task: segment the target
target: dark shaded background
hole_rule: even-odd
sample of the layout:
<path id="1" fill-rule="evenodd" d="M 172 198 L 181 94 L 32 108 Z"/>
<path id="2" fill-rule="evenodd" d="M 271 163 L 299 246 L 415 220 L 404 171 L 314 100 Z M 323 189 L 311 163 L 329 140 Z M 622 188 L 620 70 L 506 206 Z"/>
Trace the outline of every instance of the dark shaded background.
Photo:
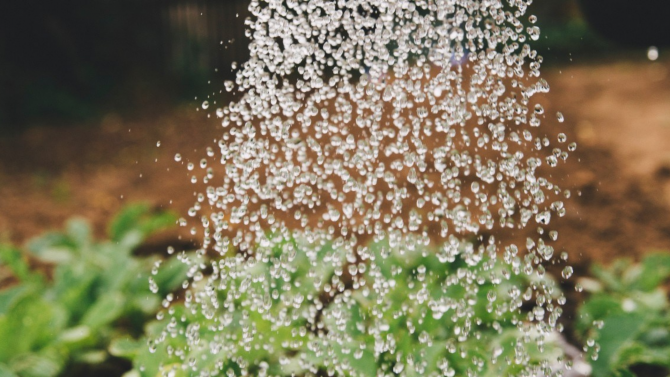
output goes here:
<path id="1" fill-rule="evenodd" d="M 246 15 L 246 0 L 71 0 L 52 1 L 40 0 L 4 1 L 0 13 L 0 133 L 16 133 L 33 124 L 65 124 L 99 119 L 106 113 L 138 114 L 164 109 L 204 91 L 209 80 L 229 77 L 231 61 L 245 61 L 247 54 L 242 21 Z M 623 0 L 553 0 L 534 2 L 530 13 L 538 15 L 544 38 L 536 44 L 549 63 L 560 63 L 576 55 L 596 56 L 616 49 L 666 44 L 669 36 L 667 2 L 660 0 L 627 1 Z"/>
<path id="2" fill-rule="evenodd" d="M 157 106 L 168 106 L 201 90 L 215 68 L 225 61 L 246 59 L 246 44 L 242 39 L 246 4 L 241 1 L 108 0 L 67 0 L 57 1 L 27 0 L 3 2 L 0 13 L 0 124 L 4 132 L 20 131 L 32 123 L 58 123 L 92 120 L 109 111 L 131 113 Z M 230 76 L 229 71 L 220 73 L 219 78 Z"/>

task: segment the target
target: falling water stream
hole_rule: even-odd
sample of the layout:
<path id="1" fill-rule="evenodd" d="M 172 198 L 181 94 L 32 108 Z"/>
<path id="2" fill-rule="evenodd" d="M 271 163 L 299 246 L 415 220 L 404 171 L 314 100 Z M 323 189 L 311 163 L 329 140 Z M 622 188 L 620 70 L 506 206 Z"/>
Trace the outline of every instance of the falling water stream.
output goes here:
<path id="1" fill-rule="evenodd" d="M 539 74 L 543 59 L 532 46 L 541 35 L 534 16 L 525 13 L 532 0 L 252 0 L 246 25 L 251 59 L 236 68 L 236 80 L 223 83 L 226 91 L 239 93 L 239 99 L 220 109 L 202 102 L 202 108 L 215 114 L 223 128 L 222 135 L 192 170 L 192 182 L 207 186 L 179 224 L 204 237 L 199 251 L 177 256 L 190 267 L 181 294 L 162 297 L 165 310 L 158 315 L 168 323 L 150 345 L 182 358 L 181 365 L 163 368 L 167 376 L 180 371 L 189 375 L 364 376 L 436 376 L 567 375 L 573 363 L 553 341 L 563 329 L 559 321 L 566 298 L 544 268 L 549 262 L 564 265 L 563 279 L 573 274 L 565 252 L 557 253 L 552 245 L 559 235 L 551 226 L 552 218 L 564 216 L 570 193 L 552 181 L 552 168 L 564 161 L 577 146 L 562 133 L 547 132 L 545 123 L 563 123 L 563 114 L 546 114 L 537 94 L 548 93 L 549 85 Z M 524 243 L 514 244 L 496 236 L 533 228 Z M 177 338 L 184 339 L 183 347 L 170 345 Z"/>

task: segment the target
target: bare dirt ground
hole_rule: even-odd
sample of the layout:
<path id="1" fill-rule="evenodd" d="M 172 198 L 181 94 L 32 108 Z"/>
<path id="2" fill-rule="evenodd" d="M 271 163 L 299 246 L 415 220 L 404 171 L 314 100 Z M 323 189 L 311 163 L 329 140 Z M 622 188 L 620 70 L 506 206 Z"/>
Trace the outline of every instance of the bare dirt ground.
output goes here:
<path id="1" fill-rule="evenodd" d="M 605 262 L 615 257 L 626 256 L 637 257 L 651 250 L 670 250 L 670 60 L 659 62 L 618 60 L 550 68 L 543 73 L 551 85 L 551 92 L 544 100 L 550 133 L 566 132 L 569 141 L 577 141 L 579 146 L 564 165 L 554 171 L 563 187 L 574 188 L 572 199 L 567 202 L 568 215 L 552 222 L 560 237 L 555 247 L 570 252 L 572 261 L 586 267 L 590 261 Z M 106 221 L 125 204 L 143 200 L 184 215 L 194 200 L 195 190 L 185 165 L 174 162 L 174 154 L 180 152 L 186 161 L 197 162 L 204 152 L 222 132 L 217 120 L 207 118 L 195 105 L 168 113 L 147 114 L 146 119 L 127 121 L 110 114 L 100 124 L 63 128 L 34 128 L 18 136 L 0 139 L 0 237 L 19 244 L 44 231 L 62 226 L 67 218 L 77 215 L 90 219 L 99 235 L 104 232 Z M 176 241 L 177 234 L 165 234 L 158 244 Z M 559 109 L 567 119 L 561 125 L 553 119 Z M 183 232 L 183 242 L 190 236 Z"/>

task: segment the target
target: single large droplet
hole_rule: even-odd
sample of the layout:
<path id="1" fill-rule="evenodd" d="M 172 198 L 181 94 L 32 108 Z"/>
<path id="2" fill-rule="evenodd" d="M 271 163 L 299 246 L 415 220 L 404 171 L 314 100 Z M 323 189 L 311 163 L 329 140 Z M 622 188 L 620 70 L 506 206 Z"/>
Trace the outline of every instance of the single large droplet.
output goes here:
<path id="1" fill-rule="evenodd" d="M 573 269 L 571 266 L 567 266 L 563 269 L 562 273 L 562 277 L 565 279 L 569 279 L 572 275 L 573 273 Z"/>

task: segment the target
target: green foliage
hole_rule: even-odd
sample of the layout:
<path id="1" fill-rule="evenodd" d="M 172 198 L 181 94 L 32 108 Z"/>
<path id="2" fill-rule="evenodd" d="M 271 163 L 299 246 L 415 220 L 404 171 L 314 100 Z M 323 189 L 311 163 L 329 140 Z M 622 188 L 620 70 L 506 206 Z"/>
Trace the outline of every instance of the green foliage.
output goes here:
<path id="1" fill-rule="evenodd" d="M 402 250 L 380 241 L 360 252 L 375 263 L 356 263 L 360 280 L 351 280 L 346 250 L 340 246 L 327 244 L 316 250 L 305 247 L 305 241 L 296 239 L 267 242 L 267 261 L 241 255 L 232 249 L 214 261 L 196 253 L 182 253 L 179 258 L 137 257 L 131 253 L 150 234 L 175 223 L 174 215 L 152 212 L 147 205 L 135 205 L 125 209 L 108 224 L 108 242 L 93 239 L 89 225 L 80 219 L 69 220 L 62 232 L 48 233 L 29 242 L 26 252 L 8 245 L 0 245 L 0 264 L 20 282 L 0 292 L 0 377 L 43 377 L 64 375 L 73 364 L 102 364 L 114 356 L 132 360 L 133 368 L 126 377 L 159 376 L 170 371 L 176 377 L 195 374 L 190 363 L 196 359 L 202 371 L 241 372 L 244 368 L 254 375 L 307 375 L 325 372 L 349 376 L 373 376 L 379 371 L 396 375 L 401 364 L 405 376 L 448 374 L 489 376 L 516 375 L 529 368 L 541 368 L 542 360 L 557 360 L 563 352 L 549 337 L 540 348 L 532 341 L 520 345 L 520 339 L 537 336 L 523 324 L 528 314 L 516 299 L 509 302 L 510 293 L 519 287 L 518 297 L 541 288 L 555 299 L 562 295 L 550 277 L 515 275 L 505 263 L 457 257 L 446 264 L 435 250 Z M 579 282 L 592 294 L 580 308 L 574 327 L 586 346 L 599 357 L 592 361 L 593 376 L 633 376 L 631 367 L 643 364 L 670 369 L 670 305 L 664 284 L 670 276 L 670 253 L 655 253 L 636 264 L 620 259 L 609 267 L 593 266 L 593 278 Z M 212 274 L 228 272 L 227 288 L 217 289 L 211 299 L 221 307 L 204 305 L 176 291 L 190 275 L 191 295 L 206 290 L 208 276 L 194 277 L 199 269 L 186 270 L 202 263 L 213 266 Z M 483 321 L 467 323 L 467 316 L 458 318 L 438 308 L 474 301 L 472 317 Z M 260 290 L 252 288 L 262 280 L 275 292 L 262 298 L 262 308 L 244 310 L 245 306 Z M 396 354 L 374 351 L 380 340 L 370 333 L 394 334 Z M 29 256 L 53 266 L 48 276 L 29 267 Z M 310 312 L 296 302 L 316 296 L 323 306 Z M 327 342 L 336 346 L 331 355 L 318 354 L 312 342 Z M 377 304 L 381 290 L 388 305 L 381 313 Z M 445 277 L 461 276 L 458 284 L 449 284 Z M 363 281 L 349 293 L 335 293 Z M 225 265 L 238 266 L 242 258 L 246 266 L 226 270 Z M 456 325 L 469 336 L 457 337 Z M 517 310 L 498 310 L 511 303 Z M 224 310 L 225 305 L 235 306 L 235 311 Z M 234 290 L 245 285 L 250 289 Z"/>
<path id="2" fill-rule="evenodd" d="M 413 360 L 413 367 L 404 367 L 404 376 L 459 375 L 475 374 L 482 376 L 518 375 L 522 371 L 540 367 L 542 360 L 556 360 L 563 352 L 548 338 L 542 348 L 520 343 L 524 336 L 533 337 L 532 331 L 523 334 L 521 330 L 526 314 L 518 309 L 506 313 L 502 306 L 512 287 L 527 287 L 536 282 L 511 274 L 506 278 L 501 263 L 467 263 L 461 259 L 446 263 L 439 260 L 434 251 L 393 249 L 382 243 L 370 245 L 368 253 L 376 262 L 367 266 L 362 276 L 368 284 L 345 294 L 327 295 L 328 287 L 333 290 L 342 285 L 355 284 L 345 278 L 346 273 L 327 262 L 345 254 L 334 245 L 323 245 L 315 259 L 324 262 L 311 265 L 298 239 L 275 244 L 268 263 L 254 263 L 250 257 L 248 269 L 225 281 L 229 287 L 216 294 L 221 307 L 208 312 L 192 302 L 178 303 L 158 316 L 164 319 L 147 324 L 147 340 L 116 339 L 109 348 L 112 354 L 133 360 L 134 368 L 127 376 L 158 376 L 168 371 L 177 377 L 194 374 L 190 361 L 197 360 L 201 375 L 236 372 L 246 368 L 254 375 L 314 375 L 318 371 L 327 371 L 344 376 L 375 376 L 379 372 L 398 374 L 396 356 Z M 264 274 L 277 293 L 264 297 L 262 309 L 244 310 L 244 301 L 249 303 L 252 287 L 236 296 L 233 288 Z M 455 304 L 476 299 L 473 316 L 462 316 L 455 324 L 449 319 L 454 312 L 443 314 L 435 306 Z M 374 350 L 381 340 L 369 334 L 377 332 L 392 334 L 398 342 L 395 355 Z M 322 297 L 323 307 L 311 312 L 294 303 L 310 297 Z M 372 284 L 386 285 L 385 299 L 389 304 L 382 313 L 376 312 L 378 295 Z M 473 286 L 471 291 L 459 284 L 444 289 L 444 277 L 459 275 Z M 327 342 L 335 346 L 334 355 L 316 353 L 312 342 Z M 271 271 L 281 265 L 292 265 L 290 276 L 273 276 Z M 543 281 L 557 298 L 560 293 L 546 275 Z M 477 280 L 484 270 L 491 279 Z M 232 312 L 224 309 L 227 304 L 239 308 Z M 481 323 L 471 322 L 467 318 L 481 318 Z M 321 318 L 323 328 L 318 330 L 319 322 L 316 317 Z M 504 314 L 493 316 L 498 309 Z M 468 337 L 455 335 L 469 332 Z"/>
<path id="3" fill-rule="evenodd" d="M 111 241 L 95 241 L 88 223 L 78 218 L 68 221 L 63 232 L 50 233 L 32 240 L 28 245 L 28 250 L 33 257 L 53 265 L 52 277 L 48 278 L 30 269 L 24 252 L 7 245 L 0 246 L 0 262 L 11 270 L 20 283 L 0 291 L 0 376 L 41 377 L 55 376 L 63 373 L 67 366 L 76 363 L 100 363 L 108 358 L 107 346 L 112 338 L 128 334 L 142 334 L 144 321 L 159 308 L 158 298 L 149 289 L 148 280 L 152 270 L 160 261 L 157 257 L 137 258 L 131 253 L 148 235 L 175 222 L 174 216 L 166 213 L 151 213 L 148 206 L 137 205 L 125 208 L 111 223 L 109 233 Z M 185 272 L 182 264 L 171 260 L 153 278 L 164 291 L 175 289 Z"/>
<path id="4" fill-rule="evenodd" d="M 635 264 L 625 259 L 615 261 L 609 268 L 593 265 L 592 272 L 597 280 L 584 280 L 583 284 L 592 294 L 579 310 L 579 318 L 575 326 L 587 346 L 592 346 L 592 352 L 599 348 L 597 359 L 592 362 L 594 376 L 631 375 L 630 366 L 646 364 L 670 369 L 670 306 L 667 288 L 662 285 L 670 276 L 670 253 L 655 253 L 645 257 L 641 263 Z"/>

